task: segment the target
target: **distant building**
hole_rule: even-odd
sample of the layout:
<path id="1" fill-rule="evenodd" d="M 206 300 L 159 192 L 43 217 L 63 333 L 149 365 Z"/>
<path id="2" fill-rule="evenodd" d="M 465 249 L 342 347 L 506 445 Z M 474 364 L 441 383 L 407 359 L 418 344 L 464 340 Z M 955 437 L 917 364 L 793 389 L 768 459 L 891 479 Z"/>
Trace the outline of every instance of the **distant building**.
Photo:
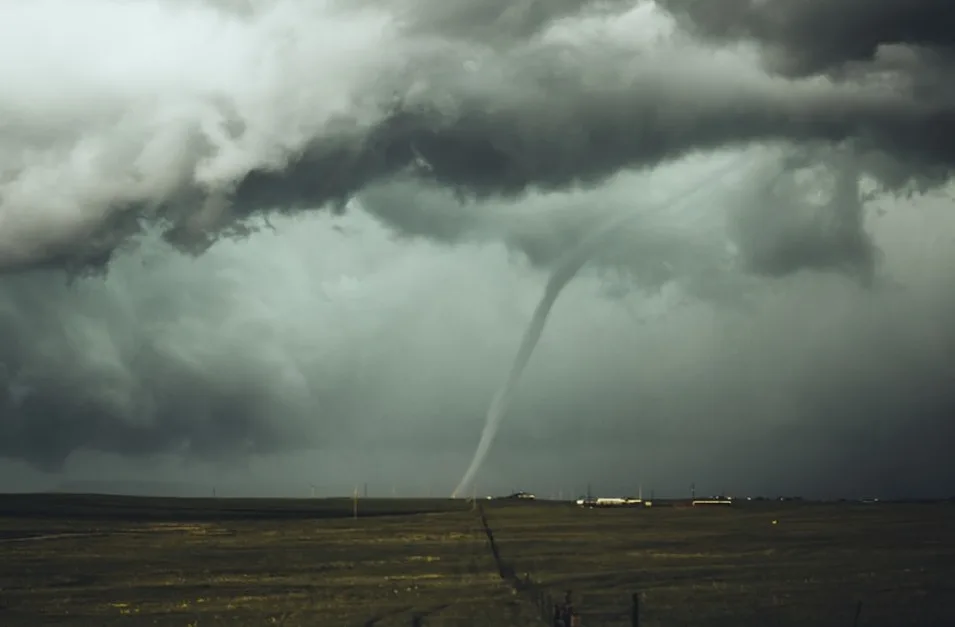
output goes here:
<path id="1" fill-rule="evenodd" d="M 507 496 L 508 497 L 502 497 L 506 500 L 536 500 L 536 495 L 523 491 L 519 491 Z"/>
<path id="2" fill-rule="evenodd" d="M 732 505 L 733 502 L 731 498 L 727 497 L 715 497 L 717 498 L 701 499 L 696 499 L 691 502 L 692 506 L 724 505 Z"/>
<path id="3" fill-rule="evenodd" d="M 582 498 L 577 500 L 576 503 L 578 506 L 591 508 L 598 507 L 628 507 L 649 506 L 649 502 L 640 498 L 620 497 L 597 497 L 593 498 Z"/>

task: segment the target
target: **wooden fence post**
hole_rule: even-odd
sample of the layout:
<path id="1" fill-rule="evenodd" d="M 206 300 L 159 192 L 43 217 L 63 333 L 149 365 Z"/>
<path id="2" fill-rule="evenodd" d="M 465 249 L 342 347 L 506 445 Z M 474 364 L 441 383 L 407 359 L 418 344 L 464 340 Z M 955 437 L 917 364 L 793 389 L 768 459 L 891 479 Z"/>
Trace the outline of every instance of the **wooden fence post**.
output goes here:
<path id="1" fill-rule="evenodd" d="M 853 623 L 853 627 L 857 627 L 859 623 L 860 616 L 862 608 L 862 602 L 861 600 L 857 602 Z"/>
<path id="2" fill-rule="evenodd" d="M 415 613 L 412 617 L 412 627 L 422 627 L 422 616 Z"/>
<path id="3" fill-rule="evenodd" d="M 631 625 L 633 627 L 639 627 L 640 617 L 640 597 L 639 592 L 634 592 L 632 595 Z"/>

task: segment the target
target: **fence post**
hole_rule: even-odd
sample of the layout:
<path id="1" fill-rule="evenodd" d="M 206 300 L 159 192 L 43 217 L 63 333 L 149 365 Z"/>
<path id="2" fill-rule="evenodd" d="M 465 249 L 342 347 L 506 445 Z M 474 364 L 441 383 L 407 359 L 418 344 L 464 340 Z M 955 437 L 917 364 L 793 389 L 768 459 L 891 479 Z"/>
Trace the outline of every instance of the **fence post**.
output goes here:
<path id="1" fill-rule="evenodd" d="M 857 602 L 853 623 L 853 627 L 857 627 L 859 623 L 860 616 L 862 607 L 862 602 L 861 600 Z"/>
<path id="2" fill-rule="evenodd" d="M 633 627 L 639 627 L 640 609 L 640 597 L 639 592 L 634 592 L 632 595 L 631 625 Z"/>
<path id="3" fill-rule="evenodd" d="M 413 614 L 415 615 L 412 615 L 412 627 L 422 627 L 422 616 L 417 614 Z"/>

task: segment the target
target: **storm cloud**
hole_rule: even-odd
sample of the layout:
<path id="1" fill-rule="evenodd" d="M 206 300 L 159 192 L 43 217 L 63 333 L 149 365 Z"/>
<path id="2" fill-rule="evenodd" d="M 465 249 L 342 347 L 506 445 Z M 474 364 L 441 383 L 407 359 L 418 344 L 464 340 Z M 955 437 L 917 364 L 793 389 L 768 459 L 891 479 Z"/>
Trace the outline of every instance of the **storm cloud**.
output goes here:
<path id="1" fill-rule="evenodd" d="M 541 2 L 520 3 L 529 26 L 510 30 L 512 41 L 499 46 L 479 38 L 464 23 L 486 24 L 497 33 L 490 6 L 459 2 L 440 12 L 430 2 L 366 3 L 348 7 L 330 2 L 249 3 L 242 13 L 199 2 L 169 5 L 147 2 L 119 6 L 92 0 L 69 8 L 43 2 L 4 8 L 4 101 L 2 202 L 4 219 L 0 264 L 8 269 L 34 265 L 82 268 L 104 264 L 117 248 L 148 225 L 157 225 L 181 248 L 200 252 L 219 235 L 246 232 L 238 222 L 259 213 L 337 207 L 375 182 L 407 172 L 473 198 L 520 194 L 531 188 L 553 190 L 598 184 L 624 168 L 647 167 L 700 150 L 765 141 L 852 143 L 860 153 L 884 156 L 875 175 L 895 186 L 911 180 L 938 180 L 950 171 L 955 153 L 946 139 L 955 128 L 946 74 L 935 72 L 936 91 L 912 91 L 907 80 L 918 67 L 891 78 L 782 78 L 765 72 L 751 53 L 690 42 L 666 12 L 649 3 L 612 3 L 599 10 L 559 3 L 545 11 Z"/>
<path id="2" fill-rule="evenodd" d="M 616 224 L 557 306 L 478 485 L 515 488 L 514 477 L 571 484 L 584 474 L 614 490 L 633 487 L 616 472 L 675 487 L 701 472 L 744 490 L 940 492 L 955 486 L 955 473 L 939 443 L 951 435 L 952 331 L 950 174 L 955 163 L 955 92 L 951 87 L 951 10 L 939 2 L 732 2 L 715 14 L 707 2 L 497 2 L 416 0 L 130 3 L 35 1 L 0 7 L 0 334 L 0 455 L 48 472 L 81 473 L 89 456 L 119 454 L 117 465 L 163 456 L 236 465 L 268 459 L 262 474 L 280 483 L 307 470 L 345 484 L 358 480 L 416 482 L 422 472 L 447 478 L 449 492 L 477 440 L 486 404 L 500 383 L 549 273 L 568 250 L 609 222 Z M 726 160 L 741 164 L 703 197 L 678 208 L 654 213 L 655 204 Z M 423 471 L 425 451 L 442 457 Z"/>
<path id="3" fill-rule="evenodd" d="M 770 58 L 770 66 L 790 76 L 803 76 L 828 72 L 841 73 L 849 69 L 863 70 L 902 71 L 918 78 L 920 70 L 924 75 L 943 79 L 955 51 L 955 8 L 943 0 L 843 0 L 832 2 L 821 0 L 731 0 L 717 5 L 700 0 L 662 0 L 658 3 L 665 7 L 694 33 L 725 42 L 747 40 L 759 43 Z"/>

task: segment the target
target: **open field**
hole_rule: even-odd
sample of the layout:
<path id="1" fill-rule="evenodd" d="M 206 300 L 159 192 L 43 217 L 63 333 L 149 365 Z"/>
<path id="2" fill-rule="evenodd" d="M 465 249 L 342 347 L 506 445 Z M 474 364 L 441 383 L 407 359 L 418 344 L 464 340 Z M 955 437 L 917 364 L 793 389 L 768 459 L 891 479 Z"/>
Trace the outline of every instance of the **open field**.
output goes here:
<path id="1" fill-rule="evenodd" d="M 463 500 L 364 500 L 356 522 L 348 500 L 147 499 L 67 495 L 0 496 L 0 625 L 234 625 L 409 626 L 414 614 L 425 614 L 422 626 L 533 626 L 536 609 L 501 580 L 477 516 Z M 857 602 L 863 601 L 859 625 L 955 625 L 955 507 L 951 504 L 897 505 L 752 504 L 733 508 L 586 510 L 567 505 L 490 502 L 484 509 L 503 559 L 523 576 L 525 572 L 559 597 L 567 587 L 573 589 L 586 626 L 627 625 L 630 593 L 642 592 L 644 625 L 852 625 Z"/>
<path id="2" fill-rule="evenodd" d="M 929 626 L 955 625 L 955 506 L 949 503 L 900 505 L 812 504 L 769 503 L 725 507 L 579 510 L 553 509 L 545 519 L 532 508 L 488 508 L 487 516 L 503 558 L 522 576 L 526 572 L 558 596 L 565 588 L 574 590 L 585 625 L 629 625 L 627 606 L 632 592 L 642 593 L 641 625 L 828 625 L 852 627 L 858 602 L 863 602 L 858 625 Z"/>
<path id="3" fill-rule="evenodd" d="M 80 520 L 159 521 L 273 520 L 339 518 L 352 516 L 353 501 L 349 498 L 299 499 L 235 498 L 174 498 L 68 494 L 19 494 L 15 495 L 0 495 L 0 518 L 25 518 L 46 519 L 49 523 Z M 463 511 L 469 508 L 464 502 L 448 499 L 361 499 L 360 517 Z"/>
<path id="4" fill-rule="evenodd" d="M 410 625 L 414 613 L 429 615 L 431 624 L 468 624 L 458 620 L 493 610 L 483 624 L 525 624 L 521 606 L 499 578 L 478 521 L 462 501 L 362 500 L 359 520 L 353 520 L 350 500 L 208 500 L 34 495 L 29 497 L 2 497 L 0 507 L 0 625 L 218 625 Z"/>

